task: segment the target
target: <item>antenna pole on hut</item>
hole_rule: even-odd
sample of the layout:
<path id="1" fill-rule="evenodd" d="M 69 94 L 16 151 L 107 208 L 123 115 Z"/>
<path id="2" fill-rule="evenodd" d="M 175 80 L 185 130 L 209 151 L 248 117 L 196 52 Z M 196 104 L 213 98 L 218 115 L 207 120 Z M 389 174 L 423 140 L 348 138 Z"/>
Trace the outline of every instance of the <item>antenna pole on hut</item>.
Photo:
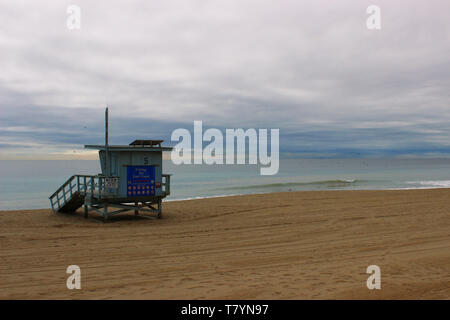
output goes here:
<path id="1" fill-rule="evenodd" d="M 111 175 L 111 171 L 109 158 L 108 135 L 108 107 L 106 107 L 105 114 L 105 143 L 106 161 L 106 172 L 109 177 Z"/>

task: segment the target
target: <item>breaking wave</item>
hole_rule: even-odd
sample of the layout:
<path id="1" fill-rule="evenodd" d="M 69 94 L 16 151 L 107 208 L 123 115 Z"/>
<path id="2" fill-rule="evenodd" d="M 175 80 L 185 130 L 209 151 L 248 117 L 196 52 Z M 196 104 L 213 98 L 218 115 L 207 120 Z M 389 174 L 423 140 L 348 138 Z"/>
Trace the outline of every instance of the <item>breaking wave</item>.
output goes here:
<path id="1" fill-rule="evenodd" d="M 348 187 L 349 186 L 356 185 L 359 183 L 364 182 L 364 180 L 350 179 L 336 179 L 334 180 L 326 180 L 307 182 L 296 182 L 278 183 L 274 183 L 254 185 L 240 186 L 225 188 L 229 190 L 250 189 L 268 189 L 288 187 L 300 187 L 304 188 L 309 186 L 313 187 L 328 188 Z"/>
<path id="2" fill-rule="evenodd" d="M 450 180 L 435 180 L 433 181 L 409 181 L 406 183 L 411 184 L 418 185 L 424 188 L 449 188 L 450 186 Z"/>

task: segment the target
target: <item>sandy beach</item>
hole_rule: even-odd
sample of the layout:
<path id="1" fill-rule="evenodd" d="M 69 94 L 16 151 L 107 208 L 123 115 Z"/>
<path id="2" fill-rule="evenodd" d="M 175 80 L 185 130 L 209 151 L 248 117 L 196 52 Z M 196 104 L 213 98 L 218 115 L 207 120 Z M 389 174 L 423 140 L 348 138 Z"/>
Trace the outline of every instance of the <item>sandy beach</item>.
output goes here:
<path id="1" fill-rule="evenodd" d="M 104 224 L 93 213 L 89 219 L 84 219 L 81 210 L 75 214 L 51 214 L 49 210 L 0 211 L 0 299 L 450 299 L 450 189 L 361 191 L 319 191 L 279 193 L 169 202 L 163 205 L 163 219 L 144 219 L 129 213 L 116 216 Z M 66 285 L 66 267 L 77 264 L 81 269 L 82 290 L 67 290 Z M 381 290 L 368 290 L 366 268 L 374 264 L 381 268 Z"/>

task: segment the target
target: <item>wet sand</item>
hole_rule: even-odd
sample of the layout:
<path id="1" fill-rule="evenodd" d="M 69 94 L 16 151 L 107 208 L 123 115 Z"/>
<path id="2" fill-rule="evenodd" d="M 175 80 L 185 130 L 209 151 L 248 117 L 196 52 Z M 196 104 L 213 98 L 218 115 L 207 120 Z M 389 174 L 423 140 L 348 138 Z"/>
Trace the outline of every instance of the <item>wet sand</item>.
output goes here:
<path id="1" fill-rule="evenodd" d="M 171 202 L 163 203 L 163 219 L 147 219 L 134 216 L 132 212 L 116 216 L 104 223 L 93 214 L 85 220 L 81 210 L 75 214 L 51 214 L 49 210 L 0 211 L 0 299 L 450 299 L 450 189 L 427 190 L 362 191 L 321 191 L 278 193 Z M 77 264 L 81 269 L 81 290 L 68 290 L 66 286 L 66 267 Z M 374 264 L 381 268 L 381 290 L 368 290 L 366 268 Z"/>

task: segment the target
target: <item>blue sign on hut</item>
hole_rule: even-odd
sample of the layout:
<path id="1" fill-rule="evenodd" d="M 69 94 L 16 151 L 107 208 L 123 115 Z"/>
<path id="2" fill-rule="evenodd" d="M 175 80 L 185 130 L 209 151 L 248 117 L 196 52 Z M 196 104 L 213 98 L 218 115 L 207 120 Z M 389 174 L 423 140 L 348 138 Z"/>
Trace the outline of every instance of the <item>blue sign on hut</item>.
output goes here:
<path id="1" fill-rule="evenodd" d="M 162 147 L 163 140 L 136 140 L 128 145 L 108 145 L 108 139 L 108 107 L 105 114 L 105 145 L 85 145 L 85 149 L 98 149 L 102 173 L 97 175 L 74 175 L 70 178 L 49 198 L 53 212 L 73 212 L 84 205 L 84 214 L 87 219 L 89 211 L 95 211 L 106 219 L 112 215 L 131 210 L 137 215 L 139 211 L 156 213 L 159 219 L 162 213 L 161 206 L 162 199 L 170 194 L 170 174 L 163 174 L 163 151 L 171 151 L 172 147 Z M 115 211 L 108 211 L 113 207 Z"/>

